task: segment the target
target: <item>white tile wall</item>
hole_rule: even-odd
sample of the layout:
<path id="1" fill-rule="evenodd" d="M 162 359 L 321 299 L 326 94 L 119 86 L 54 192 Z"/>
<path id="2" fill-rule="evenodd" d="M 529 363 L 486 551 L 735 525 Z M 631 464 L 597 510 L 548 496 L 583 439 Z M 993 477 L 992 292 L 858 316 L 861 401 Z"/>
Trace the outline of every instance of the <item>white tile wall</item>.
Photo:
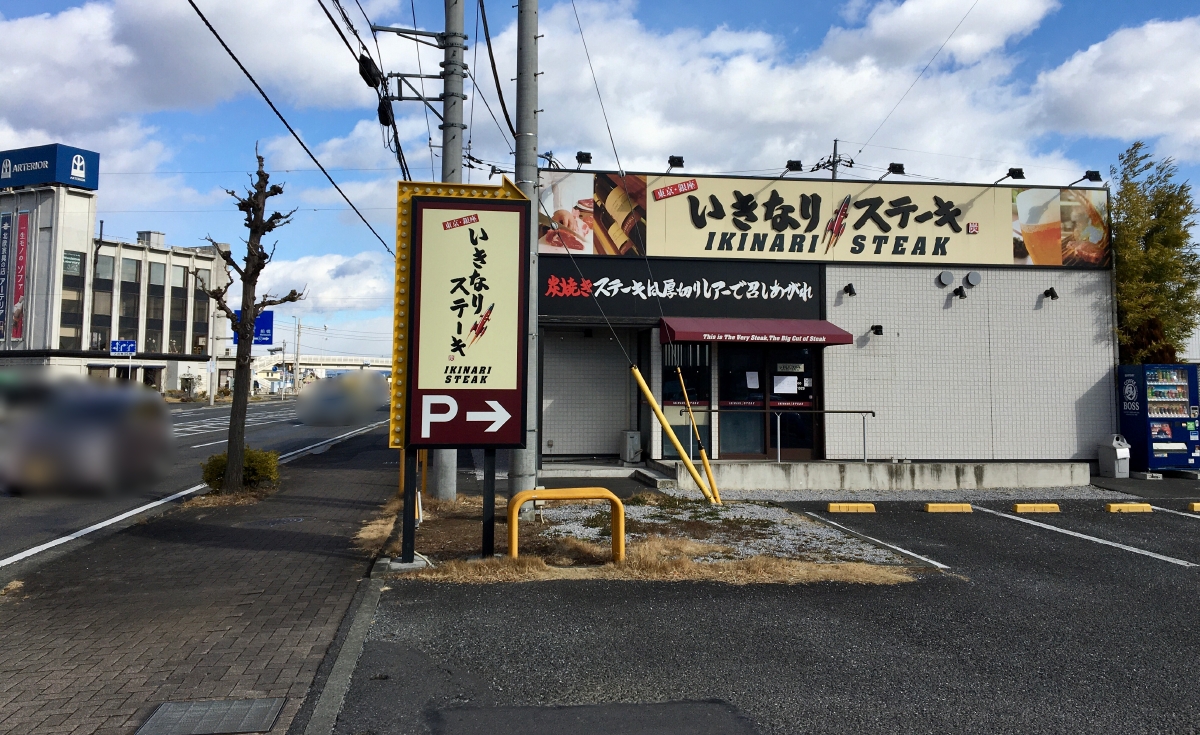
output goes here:
<path id="1" fill-rule="evenodd" d="M 828 320 L 856 336 L 854 345 L 827 347 L 823 353 L 826 409 L 874 409 L 879 416 L 867 420 L 868 454 L 874 458 L 943 459 L 1095 459 L 1097 442 L 1116 430 L 1113 380 L 1115 359 L 1110 272 L 978 268 L 983 280 L 961 300 L 950 294 L 971 269 L 951 268 L 956 282 L 943 288 L 935 280 L 941 269 L 828 266 L 826 280 Z M 862 425 L 857 416 L 829 416 L 826 455 L 829 459 L 861 458 Z M 1061 297 L 1054 302 L 1041 294 L 1052 285 Z M 841 289 L 852 282 L 858 295 L 848 298 Z M 883 336 L 870 334 L 872 324 L 883 324 Z"/>
<path id="2" fill-rule="evenodd" d="M 574 455 L 619 454 L 623 430 L 636 428 L 636 419 L 630 424 L 632 414 L 629 364 L 621 348 L 607 329 L 597 327 L 592 330 L 594 336 L 586 339 L 581 328 L 566 330 L 545 329 L 543 340 L 542 387 L 542 455 Z M 637 347 L 627 330 L 617 330 L 627 350 Z"/>

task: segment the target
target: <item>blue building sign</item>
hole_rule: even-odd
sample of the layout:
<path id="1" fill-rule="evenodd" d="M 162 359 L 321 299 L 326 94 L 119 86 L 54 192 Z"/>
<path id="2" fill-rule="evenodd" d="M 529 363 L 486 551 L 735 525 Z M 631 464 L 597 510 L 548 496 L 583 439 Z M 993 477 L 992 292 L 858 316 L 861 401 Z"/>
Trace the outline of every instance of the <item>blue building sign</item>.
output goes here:
<path id="1" fill-rule="evenodd" d="M 255 320 L 254 329 L 253 345 L 273 345 L 273 311 L 262 311 Z M 233 333 L 233 344 L 238 344 L 238 334 L 236 330 Z M 235 310 L 235 314 L 240 321 L 241 315 L 241 310 Z"/>
<path id="2" fill-rule="evenodd" d="M 99 153 L 59 144 L 53 144 L 0 152 L 0 188 L 53 184 L 60 184 L 93 190 L 98 188 Z"/>

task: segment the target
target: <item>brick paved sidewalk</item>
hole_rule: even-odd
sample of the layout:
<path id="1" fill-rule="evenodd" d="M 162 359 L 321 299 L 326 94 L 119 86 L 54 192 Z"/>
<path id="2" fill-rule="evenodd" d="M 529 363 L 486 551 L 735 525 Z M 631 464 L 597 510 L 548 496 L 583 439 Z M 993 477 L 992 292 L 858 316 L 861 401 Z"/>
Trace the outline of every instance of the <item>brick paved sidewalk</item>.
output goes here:
<path id="1" fill-rule="evenodd" d="M 282 468 L 283 491 L 255 506 L 177 510 L 79 549 L 25 577 L 23 598 L 0 597 L 0 733 L 132 733 L 163 700 L 287 697 L 273 733 L 285 733 L 301 705 L 349 607 L 370 559 L 351 546 L 351 537 L 397 488 L 396 451 L 386 449 L 386 430 L 382 429 L 351 439 L 320 455 L 305 457 Z"/>

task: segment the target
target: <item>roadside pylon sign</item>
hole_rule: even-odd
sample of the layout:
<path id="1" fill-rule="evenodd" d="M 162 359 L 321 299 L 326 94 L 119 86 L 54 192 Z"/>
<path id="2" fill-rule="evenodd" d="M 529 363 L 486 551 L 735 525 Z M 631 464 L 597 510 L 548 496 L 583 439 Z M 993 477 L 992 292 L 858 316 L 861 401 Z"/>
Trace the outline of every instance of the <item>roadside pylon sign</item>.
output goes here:
<path id="1" fill-rule="evenodd" d="M 390 447 L 443 448 L 449 447 L 516 448 L 524 447 L 530 233 L 531 203 L 506 177 L 500 186 L 465 185 L 400 182 L 398 190 L 392 399 Z"/>

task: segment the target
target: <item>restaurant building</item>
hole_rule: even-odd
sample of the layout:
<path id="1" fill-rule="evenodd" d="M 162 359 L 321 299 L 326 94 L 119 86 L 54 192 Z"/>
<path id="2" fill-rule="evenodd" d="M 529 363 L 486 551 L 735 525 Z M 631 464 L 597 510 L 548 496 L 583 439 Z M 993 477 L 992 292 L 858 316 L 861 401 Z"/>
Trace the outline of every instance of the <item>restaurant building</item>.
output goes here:
<path id="1" fill-rule="evenodd" d="M 881 460 L 1038 461 L 1095 460 L 1097 444 L 1117 430 L 1113 382 L 1117 358 L 1107 190 L 1095 188 L 1061 188 L 849 180 L 763 179 L 545 170 L 541 174 L 538 283 L 539 301 L 542 461 L 619 456 L 628 431 L 636 431 L 645 457 L 664 460 L 676 456 L 630 376 L 629 364 L 638 364 L 687 452 L 699 454 L 683 406 L 681 376 L 710 456 L 722 460 Z"/>

